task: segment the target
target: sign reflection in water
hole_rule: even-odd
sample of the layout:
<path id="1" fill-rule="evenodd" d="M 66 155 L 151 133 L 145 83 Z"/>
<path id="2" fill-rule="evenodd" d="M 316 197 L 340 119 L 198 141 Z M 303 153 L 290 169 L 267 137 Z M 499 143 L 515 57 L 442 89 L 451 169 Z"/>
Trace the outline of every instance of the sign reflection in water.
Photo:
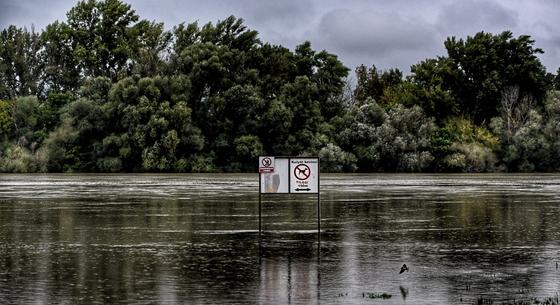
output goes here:
<path id="1" fill-rule="evenodd" d="M 364 175 L 322 176 L 322 257 L 318 265 L 316 253 L 316 196 L 286 196 L 264 203 L 265 214 L 263 244 L 259 250 L 257 226 L 257 178 L 253 175 L 1 175 L 0 180 L 0 301 L 9 304 L 88 304 L 265 303 L 450 304 L 473 303 L 481 294 L 497 299 L 554 296 L 560 289 L 560 271 L 554 267 L 560 259 L 560 175 Z M 391 294 L 391 299 L 368 299 L 368 294 Z M 411 271 L 398 275 L 403 262 Z"/>

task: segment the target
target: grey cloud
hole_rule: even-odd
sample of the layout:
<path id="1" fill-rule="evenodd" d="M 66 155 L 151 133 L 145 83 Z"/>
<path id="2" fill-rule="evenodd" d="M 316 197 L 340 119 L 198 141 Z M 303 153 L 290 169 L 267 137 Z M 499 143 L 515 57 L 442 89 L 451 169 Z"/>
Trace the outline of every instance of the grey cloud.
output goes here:
<path id="1" fill-rule="evenodd" d="M 188 23 L 197 21 L 201 24 L 222 20 L 230 15 L 234 15 L 239 18 L 243 18 L 250 28 L 259 32 L 262 41 L 285 45 L 292 48 L 302 40 L 302 33 L 308 29 L 310 20 L 316 15 L 316 1 L 312 0 L 263 1 L 257 0 L 218 0 L 202 2 L 193 0 L 179 1 L 167 0 L 169 1 L 138 0 L 133 3 L 133 7 L 142 18 L 152 20 L 163 21 L 168 29 L 182 22 Z"/>
<path id="2" fill-rule="evenodd" d="M 517 12 L 507 8 L 496 2 L 475 0 L 454 1 L 452 4 L 444 6 L 439 15 L 438 26 L 441 32 L 448 36 L 461 36 L 472 35 L 478 32 L 483 31 L 495 33 L 501 32 L 505 30 L 511 30 L 517 27 L 519 19 Z"/>
<path id="3" fill-rule="evenodd" d="M 560 62 L 560 35 L 557 30 L 560 26 L 560 21 L 558 17 L 560 13 L 560 2 L 549 0 L 530 1 L 516 0 L 500 0 L 492 1 L 468 0 L 466 1 L 459 1 L 443 6 L 438 18 L 437 23 L 442 40 L 449 36 L 457 36 L 463 38 L 481 31 L 497 33 L 507 30 L 513 31 L 514 36 L 529 35 L 535 40 L 535 46 L 544 50 L 544 54 L 539 55 L 542 63 L 546 66 L 548 71 L 555 73 Z"/>
<path id="4" fill-rule="evenodd" d="M 281 44 L 291 48 L 300 43 L 304 40 L 303 36 L 313 22 L 317 14 L 315 2 L 311 0 L 265 1 L 251 0 L 241 0 L 237 2 L 242 6 L 237 10 L 236 15 L 245 19 L 246 23 L 253 29 L 259 31 L 262 40 L 276 44 Z"/>
<path id="5" fill-rule="evenodd" d="M 310 0 L 269 1 L 241 0 L 243 1 L 239 1 L 242 7 L 242 13 L 246 13 L 246 18 L 260 24 L 281 24 L 283 25 L 288 24 L 292 26 L 291 31 L 293 27 L 299 24 L 305 24 L 316 12 L 314 3 Z"/>
<path id="6" fill-rule="evenodd" d="M 535 46 L 543 49 L 545 53 L 540 55 L 541 61 L 547 68 L 549 72 L 556 73 L 560 65 L 560 33 L 558 30 L 560 26 L 560 3 L 559 1 L 553 1 L 543 0 L 540 6 L 531 6 L 525 3 L 521 5 L 521 10 L 531 12 L 523 17 L 530 16 L 534 18 L 526 18 L 522 19 L 522 26 L 516 31 L 522 34 L 529 34 L 535 41 Z"/>
<path id="7" fill-rule="evenodd" d="M 535 25 L 535 34 L 531 36 L 535 41 L 535 46 L 542 49 L 545 53 L 540 56 L 542 62 L 547 68 L 551 73 L 556 73 L 559 67 L 560 59 L 560 33 L 551 25 L 540 22 Z"/>
<path id="8" fill-rule="evenodd" d="M 57 20 L 65 19 L 66 12 L 77 2 L 73 0 L 41 1 L 31 0 L 0 0 L 0 30 L 12 24 L 17 26 L 30 28 L 34 26 L 36 30 L 40 30 L 48 24 Z"/>
<path id="9" fill-rule="evenodd" d="M 414 20 L 407 20 L 395 13 L 385 13 L 374 11 L 353 11 L 345 9 L 338 9 L 324 15 L 316 30 L 314 36 L 320 47 L 339 54 L 346 61 L 351 63 L 351 68 L 358 64 L 374 64 L 387 67 L 387 61 L 401 69 L 406 71 L 416 58 L 406 58 L 396 59 L 395 56 L 402 55 L 414 56 L 419 55 L 424 51 L 432 48 L 438 44 L 435 40 L 433 35 L 434 29 L 427 23 L 420 19 Z M 354 59 L 359 59 L 364 62 L 358 62 Z"/>
<path id="10" fill-rule="evenodd" d="M 293 26 L 299 24 L 303 24 L 307 18 L 315 13 L 315 5 L 313 0 L 264 1 L 256 0 L 239 0 L 235 1 L 225 0 L 206 1 L 203 5 L 200 1 L 191 0 L 183 1 L 167 1 L 137 0 L 131 4 L 143 18 L 154 19 L 167 19 L 163 21 L 175 23 L 186 22 L 190 22 L 198 20 L 202 23 L 222 19 L 232 14 L 255 23 L 262 26 L 266 26 L 269 24 L 291 24 L 292 28 L 289 30 L 294 30 Z"/>
<path id="11" fill-rule="evenodd" d="M 0 28 L 4 28 L 12 24 L 16 23 L 18 16 L 25 14 L 25 9 L 18 2 L 12 1 L 2 1 L 0 4 Z"/>
<path id="12" fill-rule="evenodd" d="M 232 14 L 243 19 L 250 28 L 259 31 L 261 40 L 293 48 L 304 40 L 311 40 L 315 49 L 323 49 L 336 54 L 348 67 L 353 68 L 358 64 L 375 65 L 382 68 L 397 67 L 408 73 L 410 65 L 426 58 L 444 54 L 443 43 L 448 36 L 466 37 L 482 30 L 495 33 L 511 29 L 515 35 L 529 34 L 536 40 L 536 46 L 546 50 L 541 59 L 550 71 L 555 72 L 560 64 L 560 37 L 557 30 L 560 26 L 560 1 L 556 0 L 391 0 L 282 0 L 278 1 L 262 0 L 122 0 L 131 4 L 141 18 L 163 22 L 168 29 L 182 22 L 198 21 L 202 24 L 222 19 Z M 10 24 L 29 27 L 33 24 L 37 30 L 56 20 L 65 20 L 65 14 L 79 0 L 0 0 L 0 28 L 4 28 Z"/>

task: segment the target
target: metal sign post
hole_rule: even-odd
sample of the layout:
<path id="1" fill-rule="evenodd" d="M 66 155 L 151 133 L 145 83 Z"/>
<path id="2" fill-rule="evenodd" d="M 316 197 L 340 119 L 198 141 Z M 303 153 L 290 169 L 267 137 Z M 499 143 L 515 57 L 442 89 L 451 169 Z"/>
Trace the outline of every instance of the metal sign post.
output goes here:
<path id="1" fill-rule="evenodd" d="M 259 239 L 261 236 L 261 230 L 262 232 L 261 225 L 261 217 L 262 219 L 261 212 L 261 196 L 262 192 L 260 190 L 259 192 Z M 262 175 L 260 174 L 259 174 L 259 188 L 261 184 Z"/>
<path id="2" fill-rule="evenodd" d="M 317 216 L 318 238 L 320 244 L 320 232 L 321 228 L 320 224 L 321 216 L 320 191 L 320 165 L 319 158 L 315 157 L 281 157 L 261 156 L 259 159 L 259 236 L 261 236 L 262 228 L 262 194 L 317 194 Z"/>

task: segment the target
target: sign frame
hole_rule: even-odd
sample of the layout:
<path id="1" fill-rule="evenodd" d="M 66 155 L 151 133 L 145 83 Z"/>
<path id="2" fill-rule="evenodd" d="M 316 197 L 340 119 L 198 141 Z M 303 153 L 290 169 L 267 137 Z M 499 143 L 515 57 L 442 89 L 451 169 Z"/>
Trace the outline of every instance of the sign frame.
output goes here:
<path id="1" fill-rule="evenodd" d="M 320 158 L 317 156 L 311 156 L 307 157 L 303 156 L 259 156 L 259 206 L 259 238 L 261 238 L 262 230 L 262 196 L 265 195 L 317 195 L 317 219 L 318 241 L 319 245 L 318 249 L 320 252 L 321 232 L 321 220 L 320 183 Z M 273 162 L 280 159 L 288 159 L 288 192 L 263 192 L 262 184 L 263 174 L 267 174 L 271 172 L 262 172 L 260 169 L 263 158 L 272 158 Z M 316 168 L 317 172 L 316 175 L 317 191 L 313 192 L 309 191 L 305 192 L 292 192 L 292 160 L 311 160 L 316 161 Z M 307 176 L 308 177 L 312 176 L 311 169 L 310 172 Z M 272 168 L 275 168 L 274 163 Z"/>
<path id="2" fill-rule="evenodd" d="M 320 194 L 320 159 L 314 156 L 310 157 L 297 157 L 275 156 L 267 156 L 268 158 L 272 158 L 273 162 L 280 160 L 288 160 L 288 172 L 287 176 L 288 190 L 287 192 L 270 192 L 262 191 L 263 189 L 262 185 L 263 179 L 263 174 L 274 173 L 269 171 L 261 172 L 259 167 L 259 194 L 273 195 L 276 194 L 291 194 L 289 195 L 297 194 Z M 296 175 L 292 171 L 291 166 L 292 160 L 303 160 L 307 161 L 311 160 L 316 161 L 317 166 L 316 167 L 317 175 L 316 173 L 317 190 L 316 192 L 312 190 L 305 192 L 292 191 L 292 175 Z M 276 170 L 277 166 L 271 166 Z M 262 156 L 258 159 L 266 158 Z"/>

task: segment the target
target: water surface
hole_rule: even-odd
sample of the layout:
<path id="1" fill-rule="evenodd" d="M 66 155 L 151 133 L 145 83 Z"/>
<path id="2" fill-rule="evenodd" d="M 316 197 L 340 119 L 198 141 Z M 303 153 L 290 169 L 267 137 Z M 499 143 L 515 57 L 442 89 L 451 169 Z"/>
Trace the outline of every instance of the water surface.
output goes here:
<path id="1" fill-rule="evenodd" d="M 320 250 L 317 241 L 317 205 L 315 196 L 263 196 L 263 236 L 258 235 L 258 177 L 254 175 L 0 175 L 0 300 L 2 304 L 301 304 L 474 304 L 480 296 L 500 300 L 555 296 L 560 290 L 560 272 L 555 265 L 560 259 L 560 175 L 321 175 L 322 227 Z M 399 275 L 402 263 L 409 265 L 410 271 Z M 369 298 L 383 293 L 392 296 L 388 299 Z"/>

